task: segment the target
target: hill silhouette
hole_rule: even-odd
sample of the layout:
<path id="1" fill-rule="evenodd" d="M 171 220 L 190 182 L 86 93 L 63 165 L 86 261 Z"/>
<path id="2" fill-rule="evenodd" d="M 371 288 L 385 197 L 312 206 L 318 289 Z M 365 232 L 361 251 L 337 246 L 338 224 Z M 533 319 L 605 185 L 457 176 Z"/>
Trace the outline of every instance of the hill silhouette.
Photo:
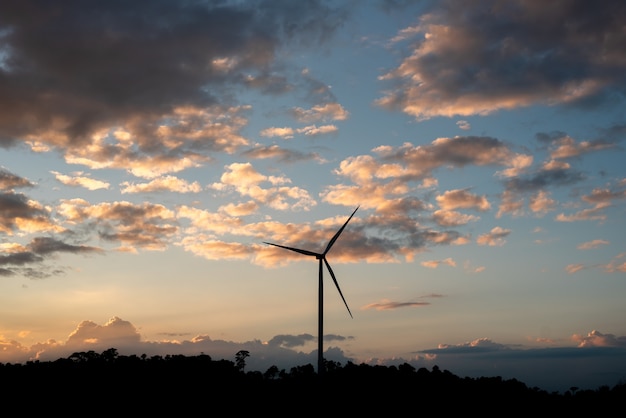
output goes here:
<path id="1" fill-rule="evenodd" d="M 52 361 L 29 361 L 22 364 L 0 363 L 0 393 L 5 407 L 14 404 L 31 413 L 50 413 L 56 411 L 69 416 L 101 415 L 141 413 L 214 415 L 218 411 L 230 411 L 219 413 L 293 415 L 317 413 L 375 414 L 406 413 L 416 414 L 431 411 L 442 413 L 470 412 L 490 416 L 548 413 L 573 414 L 608 412 L 620 407 L 626 399 L 626 383 L 589 390 L 570 389 L 564 393 L 548 392 L 514 379 L 505 380 L 500 377 L 460 377 L 438 367 L 417 369 L 406 363 L 396 367 L 326 361 L 326 372 L 320 377 L 311 364 L 293 367 L 289 371 L 272 366 L 265 372 L 245 371 L 245 362 L 248 352 L 235 353 L 236 361 L 214 360 L 208 355 L 124 356 L 112 348 L 99 353 L 92 351 L 74 353 L 68 357 Z"/>

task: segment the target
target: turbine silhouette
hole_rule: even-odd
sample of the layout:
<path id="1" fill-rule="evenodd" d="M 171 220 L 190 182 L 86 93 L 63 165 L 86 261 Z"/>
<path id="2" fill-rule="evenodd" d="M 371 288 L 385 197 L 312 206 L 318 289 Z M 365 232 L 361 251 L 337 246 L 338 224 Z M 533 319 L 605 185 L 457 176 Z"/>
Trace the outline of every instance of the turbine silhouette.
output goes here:
<path id="1" fill-rule="evenodd" d="M 325 257 L 360 206 L 358 206 L 339 230 L 335 234 L 329 242 L 323 253 L 318 253 L 307 250 L 285 246 L 269 242 L 263 242 L 266 244 L 282 248 L 302 254 L 315 257 L 319 260 L 318 309 L 318 376 L 324 374 L 323 351 L 323 263 L 325 264 L 340 295 L 351 317 L 353 317 L 337 281 L 336 277 L 331 267 Z"/>

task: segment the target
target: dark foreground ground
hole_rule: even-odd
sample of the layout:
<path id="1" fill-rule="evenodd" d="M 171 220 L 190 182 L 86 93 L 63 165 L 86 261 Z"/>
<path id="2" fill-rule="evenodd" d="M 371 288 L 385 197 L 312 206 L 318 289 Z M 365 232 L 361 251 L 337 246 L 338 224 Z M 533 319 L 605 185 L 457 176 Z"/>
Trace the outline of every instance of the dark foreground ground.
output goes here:
<path id="1" fill-rule="evenodd" d="M 245 361 L 212 360 L 209 355 L 187 356 L 120 356 L 114 348 L 100 354 L 89 352 L 74 353 L 70 357 L 48 362 L 28 362 L 24 364 L 0 364 L 0 398 L 3 410 L 17 415 L 58 414 L 69 416 L 113 416 L 147 414 L 182 416 L 240 416 L 254 414 L 281 416 L 307 416 L 311 414 L 384 415 L 399 413 L 406 415 L 468 413 L 486 416 L 536 416 L 554 412 L 558 416 L 592 414 L 622 410 L 626 400 L 626 382 L 612 387 L 605 386 L 594 390 L 578 390 L 574 388 L 562 394 L 529 387 L 515 379 L 505 380 L 499 377 L 462 378 L 438 367 L 417 369 L 407 364 L 399 366 L 375 366 L 327 362 L 325 375 L 319 376 L 311 364 L 295 367 L 288 371 L 271 367 L 265 373 L 245 371 Z"/>

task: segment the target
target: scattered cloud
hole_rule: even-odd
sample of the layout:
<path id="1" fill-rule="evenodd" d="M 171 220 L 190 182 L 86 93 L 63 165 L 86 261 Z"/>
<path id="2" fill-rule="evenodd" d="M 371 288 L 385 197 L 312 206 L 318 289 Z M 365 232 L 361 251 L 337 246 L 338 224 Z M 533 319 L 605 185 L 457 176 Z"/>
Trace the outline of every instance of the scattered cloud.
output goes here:
<path id="1" fill-rule="evenodd" d="M 81 171 L 74 174 L 74 176 L 65 175 L 55 171 L 51 171 L 57 180 L 65 185 L 70 186 L 78 186 L 83 187 L 89 190 L 108 189 L 110 188 L 110 184 L 107 182 L 93 179 L 88 176 L 83 176 Z"/>
<path id="2" fill-rule="evenodd" d="M 428 268 L 432 268 L 433 269 L 438 267 L 443 264 L 453 267 L 456 267 L 456 263 L 453 259 L 449 258 L 447 258 L 443 260 L 429 260 L 421 262 L 421 265 Z"/>
<path id="3" fill-rule="evenodd" d="M 577 263 L 575 264 L 569 264 L 566 268 L 567 273 L 572 274 L 582 270 L 586 268 L 583 264 Z"/>
<path id="4" fill-rule="evenodd" d="M 597 240 L 594 240 L 579 244 L 576 249 L 585 250 L 597 248 L 602 245 L 606 245 L 610 244 L 610 242 L 605 240 L 595 239 Z"/>
<path id="5" fill-rule="evenodd" d="M 505 238 L 513 231 L 500 227 L 494 227 L 490 232 L 485 234 L 481 234 L 476 240 L 477 244 L 481 245 L 496 246 L 500 246 L 504 245 L 506 241 Z"/>
<path id="6" fill-rule="evenodd" d="M 474 209 L 480 211 L 487 211 L 492 207 L 485 196 L 480 196 L 474 195 L 465 190 L 458 190 L 452 190 L 446 191 L 441 195 L 437 196 L 436 200 L 441 208 L 445 210 L 452 210 L 461 208 L 464 209 Z"/>
<path id="7" fill-rule="evenodd" d="M 464 120 L 460 120 L 456 122 L 456 125 L 462 130 L 469 130 L 471 129 L 471 125 L 468 121 Z"/>
<path id="8" fill-rule="evenodd" d="M 323 105 L 316 105 L 309 109 L 305 109 L 298 107 L 292 108 L 292 113 L 295 119 L 303 123 L 308 123 L 327 120 L 340 121 L 346 120 L 349 116 L 349 112 L 346 111 L 340 103 L 328 103 Z"/>
<path id="9" fill-rule="evenodd" d="M 183 179 L 178 178 L 174 176 L 165 176 L 156 178 L 147 183 L 137 183 L 124 182 L 120 184 L 122 194 L 131 193 L 169 192 L 184 193 L 198 193 L 202 191 L 202 186 L 197 181 L 190 183 Z"/>

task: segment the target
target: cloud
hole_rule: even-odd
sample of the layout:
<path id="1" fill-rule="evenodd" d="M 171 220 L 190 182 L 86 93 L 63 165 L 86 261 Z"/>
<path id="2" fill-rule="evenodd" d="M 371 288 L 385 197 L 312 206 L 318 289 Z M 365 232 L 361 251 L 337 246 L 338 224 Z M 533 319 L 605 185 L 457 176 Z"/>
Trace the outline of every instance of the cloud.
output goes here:
<path id="1" fill-rule="evenodd" d="M 3 167 L 0 167 L 0 190 L 5 191 L 10 191 L 16 188 L 31 187 L 35 185 L 28 180 L 12 173 Z"/>
<path id="2" fill-rule="evenodd" d="M 371 175 L 381 178 L 387 178 L 393 176 L 399 176 L 405 180 L 416 180 L 428 178 L 435 169 L 449 166 L 460 168 L 468 165 L 485 166 L 504 166 L 510 168 L 529 165 L 532 160 L 522 154 L 515 153 L 504 143 L 496 138 L 471 136 L 462 136 L 451 138 L 439 138 L 424 146 L 414 146 L 410 143 L 406 143 L 399 147 L 381 146 L 372 151 L 379 154 L 382 162 L 392 162 L 398 164 L 392 172 L 387 165 L 375 166 L 370 167 Z M 345 171 L 353 161 L 345 159 L 341 164 L 341 172 Z"/>
<path id="3" fill-rule="evenodd" d="M 321 194 L 323 200 L 330 203 L 350 206 L 360 204 L 363 208 L 374 209 L 381 214 L 396 216 L 399 208 L 401 212 L 430 209 L 427 205 L 410 196 L 411 182 L 422 181 L 422 187 L 432 187 L 436 185 L 432 175 L 436 170 L 444 168 L 460 168 L 468 165 L 483 166 L 500 166 L 509 167 L 503 171 L 518 171 L 530 163 L 533 159 L 512 151 L 502 142 L 494 138 L 486 137 L 457 137 L 453 138 L 438 138 L 427 145 L 415 146 L 407 142 L 399 147 L 381 146 L 372 150 L 375 155 L 360 155 L 347 158 L 341 161 L 335 173 L 353 183 L 328 186 Z M 486 210 L 489 204 L 485 197 L 473 196 L 464 191 L 458 191 L 439 198 L 442 204 Z M 439 213 L 433 218 L 443 226 L 466 223 L 477 218 L 471 217 L 463 218 L 449 213 Z M 455 196 L 465 199 L 465 202 L 450 203 Z"/>
<path id="4" fill-rule="evenodd" d="M 233 191 L 243 197 L 248 198 L 277 210 L 307 210 L 316 205 L 316 203 L 305 189 L 297 187 L 281 186 L 292 181 L 286 177 L 266 176 L 260 173 L 253 167 L 251 163 L 233 163 L 225 167 L 226 171 L 222 175 L 220 179 L 221 183 L 213 184 L 211 187 L 216 189 Z M 269 187 L 263 187 L 263 183 L 270 183 Z"/>
<path id="5" fill-rule="evenodd" d="M 94 229 L 100 238 L 109 242 L 118 242 L 123 245 L 118 250 L 133 251 L 137 248 L 148 250 L 163 250 L 167 245 L 167 240 L 179 231 L 178 225 L 173 212 L 162 205 L 146 202 L 135 204 L 127 201 L 111 202 L 92 204 L 82 199 L 62 200 L 56 211 L 65 218 L 68 223 L 83 224 L 86 229 Z"/>
<path id="6" fill-rule="evenodd" d="M 133 120 L 93 132 L 80 146 L 70 147 L 66 150 L 65 158 L 68 163 L 84 165 L 92 169 L 122 169 L 137 177 L 149 179 L 199 166 L 211 160 L 210 154 L 222 152 L 232 154 L 250 142 L 239 133 L 247 122 L 243 114 L 248 111 L 249 106 L 224 106 L 212 105 L 204 108 L 188 106 L 177 107 L 157 118 L 139 121 Z"/>
<path id="7" fill-rule="evenodd" d="M 506 189 L 515 192 L 521 192 L 536 191 L 552 185 L 569 185 L 577 183 L 585 179 L 585 177 L 582 173 L 567 169 L 558 168 L 556 169 L 543 169 L 529 176 L 513 178 L 506 181 Z"/>
<path id="8" fill-rule="evenodd" d="M 409 45 L 402 63 L 379 78 L 389 83 L 389 88 L 376 103 L 382 107 L 400 110 L 420 120 L 441 116 L 458 116 L 485 115 L 504 109 L 511 109 L 533 105 L 580 104 L 605 101 L 613 95 L 615 89 L 623 92 L 626 64 L 622 57 L 621 46 L 626 39 L 621 28 L 622 22 L 626 17 L 626 6 L 620 2 L 610 2 L 600 9 L 590 4 L 580 4 L 562 0 L 548 8 L 532 2 L 514 1 L 503 4 L 496 0 L 482 1 L 476 0 L 458 4 L 448 1 L 434 3 L 429 13 L 423 14 L 417 25 L 401 30 L 394 40 L 405 39 L 408 34 L 416 40 Z"/>
<path id="9" fill-rule="evenodd" d="M 586 268 L 583 264 L 577 263 L 575 264 L 569 264 L 566 268 L 567 273 L 572 274 L 582 270 Z"/>
<path id="10" fill-rule="evenodd" d="M 28 244 L 24 245 L 17 243 L 1 243 L 0 248 L 3 252 L 0 256 L 0 276 L 11 276 L 20 274 L 32 279 L 41 279 L 62 274 L 64 270 L 51 267 L 46 264 L 47 261 L 54 260 L 57 255 L 62 253 L 86 255 L 95 254 L 104 254 L 103 250 L 97 247 L 70 244 L 60 240 L 50 237 L 35 237 Z"/>
<path id="11" fill-rule="evenodd" d="M 606 220 L 606 216 L 602 211 L 608 206 L 600 204 L 592 208 L 584 209 L 572 214 L 568 215 L 562 213 L 558 214 L 555 218 L 556 221 L 563 222 L 591 221 L 594 220 L 602 221 Z"/>
<path id="12" fill-rule="evenodd" d="M 551 211 L 555 210 L 558 202 L 551 198 L 551 193 L 547 189 L 575 185 L 587 180 L 587 176 L 582 172 L 575 169 L 565 162 L 554 160 L 545 161 L 538 169 L 531 172 L 523 172 L 531 170 L 521 170 L 509 171 L 510 176 L 504 180 L 504 190 L 501 195 L 501 201 L 496 217 L 500 217 L 506 213 L 516 216 L 524 215 L 525 199 L 528 198 L 528 208 L 535 216 L 542 216 Z M 562 215 L 560 220 L 565 221 L 566 217 Z M 586 214 L 581 214 L 582 218 Z"/>
<path id="13" fill-rule="evenodd" d="M 443 350 L 448 353 L 460 353 L 475 352 L 479 351 L 482 352 L 495 351 L 506 350 L 510 348 L 505 345 L 496 343 L 487 338 L 480 338 L 473 341 L 455 345 L 443 344 L 439 344 L 438 350 Z"/>
<path id="14" fill-rule="evenodd" d="M 623 138 L 623 126 L 614 124 L 611 128 L 600 130 L 600 137 L 592 140 L 578 142 L 567 133 L 559 131 L 545 132 L 538 132 L 535 136 L 539 142 L 548 146 L 550 158 L 554 160 L 563 159 L 570 159 L 594 152 L 616 148 L 618 144 Z"/>
<path id="15" fill-rule="evenodd" d="M 480 211 L 486 211 L 490 209 L 490 204 L 485 196 L 480 196 L 474 195 L 465 190 L 458 189 L 446 191 L 441 195 L 437 196 L 436 200 L 441 208 L 445 210 L 452 210 L 460 208 L 469 209 L 474 209 Z"/>
<path id="16" fill-rule="evenodd" d="M 266 159 L 273 158 L 282 163 L 292 163 L 312 160 L 321 163 L 325 162 L 325 160 L 320 154 L 313 152 L 305 153 L 298 150 L 283 148 L 277 145 L 264 146 L 262 145 L 256 145 L 252 148 L 241 152 L 241 156 L 253 159 Z"/>
<path id="17" fill-rule="evenodd" d="M 455 211 L 443 210 L 437 210 L 433 212 L 433 220 L 439 225 L 445 227 L 452 227 L 461 226 L 473 221 L 476 221 L 480 219 L 478 216 L 472 215 L 468 215 L 460 213 Z"/>
<path id="18" fill-rule="evenodd" d="M 555 159 L 559 159 L 575 157 L 588 153 L 614 147 L 614 144 L 611 144 L 604 141 L 583 141 L 577 144 L 574 139 L 568 136 L 566 136 L 559 139 L 557 146 L 551 153 L 551 157 Z"/>
<path id="19" fill-rule="evenodd" d="M 572 340 L 578 343 L 578 347 L 626 347 L 626 337 L 617 337 L 612 334 L 604 334 L 596 330 L 593 330 L 585 336 L 580 335 L 576 334 L 572 336 Z"/>
<path id="20" fill-rule="evenodd" d="M 594 240 L 579 244 L 576 249 L 584 250 L 597 248 L 602 245 L 606 245 L 610 244 L 609 241 L 596 239 L 598 240 Z"/>
<path id="21" fill-rule="evenodd" d="M 83 165 L 92 170 L 118 169 L 141 180 L 119 182 L 119 191 L 134 200 L 144 193 L 199 193 L 205 189 L 233 201 L 211 211 L 197 210 L 195 201 L 173 208 L 147 203 L 120 201 L 100 204 L 69 198 L 52 207 L 15 190 L 38 185 L 0 169 L 0 231 L 17 238 L 27 233 L 48 234 L 69 245 L 81 245 L 89 236 L 118 251 L 162 251 L 172 244 L 209 259 L 220 256 L 270 265 L 275 259 L 274 251 L 251 241 L 261 237 L 292 240 L 294 244 L 320 246 L 334 233 L 330 224 L 285 225 L 269 216 L 263 221 L 246 224 L 245 219 L 264 206 L 276 211 L 310 211 L 321 202 L 351 208 L 357 205 L 373 213 L 355 223 L 342 239 L 347 249 L 334 254 L 339 262 L 409 262 L 431 246 L 468 244 L 471 236 L 461 228 L 481 219 L 466 209 L 486 214 L 501 196 L 497 218 L 505 214 L 522 215 L 526 198 L 529 210 L 537 217 L 556 210 L 558 204 L 549 188 L 576 185 L 588 178 L 574 167 L 573 157 L 616 146 L 623 136 L 625 126 L 617 124 L 601 131 L 599 138 L 581 141 L 559 131 L 536 135 L 551 156 L 535 171 L 530 171 L 534 156 L 496 137 L 467 135 L 437 138 L 428 143 L 377 146 L 368 154 L 345 157 L 334 172 L 340 181 L 325 185 L 319 194 L 291 185 L 292 178 L 282 173 L 262 171 L 264 163 L 308 161 L 327 162 L 318 154 L 251 142 L 248 136 L 249 122 L 257 122 L 258 108 L 238 102 L 237 92 L 254 90 L 273 97 L 297 88 L 308 104 L 281 108 L 304 126 L 252 126 L 264 138 L 285 138 L 334 133 L 353 115 L 333 94 L 332 86 L 314 77 L 312 69 L 290 66 L 284 47 L 297 45 L 321 47 L 349 17 L 348 8 L 315 1 L 286 7 L 270 1 L 240 4 L 176 3 L 140 0 L 124 7 L 119 20 L 105 18 L 122 6 L 79 5 L 54 11 L 48 3 L 35 1 L 36 9 L 27 19 L 18 10 L 0 10 L 3 48 L 0 105 L 0 141 L 8 147 L 20 142 L 38 153 L 60 151 L 67 163 Z M 506 8 L 499 11 L 504 21 L 517 24 L 510 40 L 489 21 L 483 22 L 494 43 L 482 38 L 461 38 L 483 14 L 465 4 L 454 10 L 438 4 L 417 25 L 401 30 L 390 48 L 409 48 L 396 71 L 390 71 L 386 81 L 420 89 L 427 101 L 439 93 L 453 93 L 457 98 L 493 95 L 495 104 L 515 103 L 516 91 L 509 97 L 506 72 L 494 65 L 492 81 L 472 78 L 481 71 L 478 66 L 463 66 L 506 51 L 512 52 L 491 62 L 504 64 L 537 62 L 532 75 L 549 68 L 543 60 L 561 57 L 541 48 L 554 42 L 548 37 L 527 39 L 523 29 L 543 20 L 530 5 L 515 3 L 513 7 L 530 10 L 527 21 Z M 502 194 L 473 193 L 472 187 L 436 192 L 438 171 L 492 166 L 506 188 Z M 594 206 L 556 215 L 558 221 L 605 220 L 605 206 L 624 197 L 625 189 L 617 183 L 584 196 L 581 203 Z M 177 174 L 215 162 L 222 152 L 230 160 L 218 180 L 206 186 L 183 179 Z M 111 186 L 79 170 L 68 175 L 52 171 L 60 182 L 100 191 Z M 596 16 L 599 20 L 578 34 L 585 43 L 596 33 L 604 33 L 598 21 L 616 22 L 611 16 Z M 468 87 L 455 90 L 438 77 L 462 78 L 464 72 L 470 75 Z M 418 82 L 410 77 L 445 64 L 450 71 Z M 502 245 L 504 235 L 485 235 L 478 238 L 483 245 Z M 612 43 L 606 51 L 614 65 L 621 65 Z M 520 40 L 532 40 L 525 55 L 519 55 Z M 22 267 L 39 265 L 37 257 L 24 257 Z M 440 52 L 464 46 L 467 50 L 453 56 Z M 608 262 L 606 268 L 620 271 L 622 263 Z M 557 11 L 580 21 L 570 8 Z M 467 120 L 455 120 L 461 130 L 470 127 Z M 443 47 L 429 51 L 430 63 L 420 53 L 431 47 Z M 556 33 L 563 42 L 576 35 Z M 80 234 L 80 240 L 66 241 L 69 234 Z M 69 51 L 66 57 L 49 51 Z M 27 245 L 18 239 L 6 244 Z M 253 158 L 259 165 L 241 162 Z M 302 234 L 284 232 L 299 228 Z"/>
<path id="22" fill-rule="evenodd" d="M 292 335 L 278 335 L 273 337 L 272 339 L 268 340 L 267 344 L 271 346 L 279 346 L 291 348 L 293 347 L 302 346 L 309 342 L 318 340 L 310 334 L 301 334 L 296 336 Z"/>
<path id="23" fill-rule="evenodd" d="M 209 260 L 242 260 L 247 259 L 255 254 L 255 248 L 236 242 L 229 242 L 212 238 L 204 235 L 198 235 L 194 237 L 190 236 L 183 238 L 180 244 L 187 251 Z"/>
<path id="24" fill-rule="evenodd" d="M 457 266 L 456 265 L 456 263 L 453 259 L 449 258 L 447 258 L 443 260 L 429 260 L 421 262 L 421 265 L 428 268 L 436 268 L 443 264 L 453 267 Z"/>
<path id="25" fill-rule="evenodd" d="M 253 201 L 250 201 L 238 204 L 229 203 L 220 207 L 218 211 L 223 212 L 228 216 L 236 218 L 237 217 L 249 215 L 255 213 L 259 207 L 257 203 Z"/>
<path id="26" fill-rule="evenodd" d="M 374 303 L 363 306 L 361 309 L 366 310 L 370 309 L 381 310 L 391 310 L 400 308 L 411 307 L 417 307 L 429 305 L 431 304 L 427 302 L 398 302 L 384 301 L 380 303 Z"/>
<path id="27" fill-rule="evenodd" d="M 544 190 L 540 190 L 534 195 L 530 197 L 529 205 L 529 209 L 534 213 L 540 216 L 546 213 L 555 209 L 556 201 L 550 198 L 550 193 Z"/>
<path id="28" fill-rule="evenodd" d="M 614 273 L 622 273 L 626 272 L 626 262 L 622 260 L 626 257 L 626 253 L 619 253 L 611 260 L 607 263 L 595 263 L 590 265 L 582 264 L 583 263 L 570 264 L 566 266 L 565 271 L 570 274 L 587 269 L 601 269 L 605 273 L 611 274 Z"/>
<path id="29" fill-rule="evenodd" d="M 267 128 L 261 131 L 260 135 L 264 137 L 282 137 L 287 139 L 289 138 L 293 138 L 294 133 L 294 129 L 287 127 L 282 128 L 274 127 L 270 127 L 272 128 Z"/>
<path id="30" fill-rule="evenodd" d="M 456 122 L 456 124 L 460 129 L 465 130 L 469 130 L 471 129 L 471 125 L 468 121 L 462 120 L 460 120 Z"/>
<path id="31" fill-rule="evenodd" d="M 306 136 L 315 136 L 333 133 L 337 133 L 338 129 L 335 125 L 327 125 L 319 126 L 311 125 L 297 130 L 298 133 L 302 133 Z"/>
<path id="32" fill-rule="evenodd" d="M 0 192 L 0 231 L 10 236 L 16 231 L 33 233 L 52 232 L 60 232 L 64 229 L 56 224 L 51 217 L 50 209 L 20 193 L 10 192 Z"/>
<path id="33" fill-rule="evenodd" d="M 83 187 L 89 190 L 108 189 L 110 188 L 110 184 L 107 182 L 93 179 L 88 176 L 83 176 L 81 172 L 75 173 L 75 175 L 73 176 L 64 175 L 60 173 L 55 171 L 51 171 L 52 174 L 54 174 L 56 179 L 65 185 L 72 186 L 78 186 Z"/>
<path id="34" fill-rule="evenodd" d="M 626 199 L 626 185 L 620 183 L 616 186 L 617 190 L 611 190 L 607 188 L 602 189 L 598 188 L 592 190 L 591 194 L 582 197 L 583 201 L 594 204 L 599 205 L 605 206 L 612 203 L 613 199 L 614 200 Z"/>
<path id="35" fill-rule="evenodd" d="M 626 261 L 624 261 L 625 257 L 626 257 L 626 253 L 620 253 L 612 260 L 608 263 L 602 266 L 605 272 L 610 273 L 626 273 Z"/>
<path id="36" fill-rule="evenodd" d="M 401 302 L 397 301 L 393 301 L 386 299 L 384 299 L 379 302 L 372 303 L 361 307 L 362 310 L 366 310 L 373 309 L 379 311 L 393 310 L 401 308 L 426 306 L 430 305 L 430 302 L 414 301 L 405 301 Z M 420 298 L 436 298 L 443 297 L 443 295 L 433 294 L 429 295 L 423 296 Z"/>
<path id="37" fill-rule="evenodd" d="M 475 274 L 480 273 L 486 270 L 486 266 L 473 266 L 471 262 L 467 261 L 463 262 L 463 267 L 465 271 L 471 274 Z"/>
<path id="38" fill-rule="evenodd" d="M 569 215 L 561 213 L 556 216 L 555 220 L 562 222 L 570 222 L 596 220 L 603 221 L 607 218 L 605 210 L 612 206 L 614 200 L 621 200 L 626 198 L 626 187 L 622 181 L 618 181 L 614 184 L 607 188 L 594 188 L 591 193 L 587 195 L 583 195 L 581 198 L 584 203 L 593 205 L 590 207 Z"/>
<path id="39" fill-rule="evenodd" d="M 316 105 L 309 109 L 305 109 L 298 107 L 292 108 L 292 114 L 295 119 L 303 123 L 309 123 L 328 120 L 337 121 L 343 121 L 349 118 L 349 112 L 345 110 L 341 104 L 337 103 L 328 103 L 321 105 Z"/>
<path id="40" fill-rule="evenodd" d="M 202 191 L 202 186 L 197 182 L 190 183 L 183 179 L 178 178 L 174 176 L 164 176 L 152 180 L 147 183 L 141 183 L 121 182 L 121 194 L 134 193 L 166 192 L 189 193 L 198 193 Z"/>
<path id="41" fill-rule="evenodd" d="M 91 321 L 83 321 L 78 326 L 69 336 L 66 345 L 70 347 L 76 347 L 81 348 L 93 344 L 99 346 L 105 344 L 112 347 L 121 346 L 125 346 L 138 343 L 140 340 L 140 336 L 136 329 L 132 324 L 117 317 L 113 317 L 108 322 L 101 326 Z"/>
<path id="42" fill-rule="evenodd" d="M 284 7 L 271 1 L 232 4 L 190 3 L 139 0 L 122 6 L 114 4 L 98 5 L 80 2 L 68 7 L 53 6 L 44 1 L 36 0 L 28 5 L 0 6 L 0 28 L 2 32 L 2 81 L 0 85 L 0 142 L 7 147 L 22 141 L 37 152 L 56 148 L 65 153 L 66 161 L 95 169 L 114 168 L 126 169 L 137 177 L 152 178 L 202 164 L 209 159 L 198 151 L 233 153 L 248 142 L 238 133 L 247 122 L 244 115 L 249 106 L 232 106 L 232 88 L 247 87 L 271 95 L 291 90 L 291 83 L 276 70 L 285 66 L 277 52 L 285 45 L 323 45 L 347 18 L 347 9 L 316 1 Z M 337 102 L 315 106 L 304 113 L 313 119 L 344 120 L 348 114 Z"/>
<path id="43" fill-rule="evenodd" d="M 501 246 L 505 244 L 505 238 L 513 231 L 500 227 L 494 227 L 490 232 L 485 234 L 481 234 L 476 240 L 477 244 L 481 245 L 496 246 Z"/>

